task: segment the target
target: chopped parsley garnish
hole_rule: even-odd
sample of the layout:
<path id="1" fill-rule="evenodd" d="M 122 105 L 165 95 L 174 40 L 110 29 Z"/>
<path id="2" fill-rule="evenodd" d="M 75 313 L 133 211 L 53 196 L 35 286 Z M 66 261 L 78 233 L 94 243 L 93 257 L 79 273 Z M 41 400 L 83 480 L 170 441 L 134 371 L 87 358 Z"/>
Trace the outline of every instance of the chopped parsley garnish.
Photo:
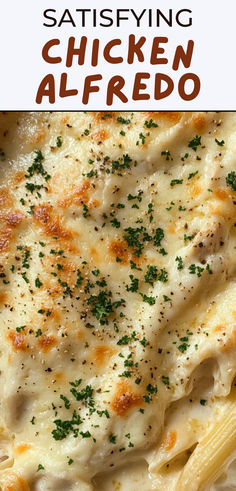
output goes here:
<path id="1" fill-rule="evenodd" d="M 35 286 L 38 288 L 40 288 L 43 284 L 38 277 L 35 279 Z"/>
<path id="2" fill-rule="evenodd" d="M 139 138 L 141 141 L 142 145 L 146 144 L 145 143 L 145 141 L 146 137 L 142 134 L 144 133 L 139 133 Z M 136 143 L 136 145 L 139 145 L 139 139 Z"/>
<path id="3" fill-rule="evenodd" d="M 150 297 L 145 294 L 141 293 L 139 294 L 142 296 L 143 300 L 143 302 L 145 302 L 149 304 L 150 305 L 154 305 L 156 301 L 155 302 L 155 298 L 150 296 Z"/>
<path id="4" fill-rule="evenodd" d="M 71 295 L 72 293 L 70 288 L 67 282 L 62 281 L 59 277 L 58 279 L 58 283 L 64 288 L 63 295 Z"/>
<path id="5" fill-rule="evenodd" d="M 213 272 L 210 268 L 210 266 L 207 262 L 206 269 L 206 270 L 209 274 L 213 274 Z"/>
<path id="6" fill-rule="evenodd" d="M 121 170 L 126 168 L 130 168 L 130 164 L 132 161 L 128 154 L 124 154 L 126 155 L 123 155 L 123 161 L 120 160 L 116 161 L 112 161 L 112 169 L 113 171 L 117 170 Z"/>
<path id="7" fill-rule="evenodd" d="M 109 437 L 110 444 L 111 443 L 115 444 L 116 442 L 116 435 L 112 434 L 110 434 Z"/>
<path id="8" fill-rule="evenodd" d="M 184 241 L 186 242 L 187 241 L 191 241 L 194 237 L 194 235 L 189 236 L 185 234 L 184 235 Z"/>
<path id="9" fill-rule="evenodd" d="M 158 391 L 157 387 L 152 385 L 153 384 L 148 384 L 146 388 L 147 392 L 151 394 L 156 394 Z"/>
<path id="10" fill-rule="evenodd" d="M 29 280 L 26 275 L 26 272 L 25 272 L 21 274 L 22 277 L 26 283 L 29 283 Z"/>
<path id="11" fill-rule="evenodd" d="M 205 399 L 201 399 L 200 402 L 201 405 L 204 406 L 205 406 L 207 401 Z"/>
<path id="12" fill-rule="evenodd" d="M 143 337 L 140 341 L 140 345 L 141 343 L 143 347 L 146 347 L 147 345 L 147 341 L 145 337 Z"/>
<path id="13" fill-rule="evenodd" d="M 131 377 L 131 372 L 129 371 L 124 371 L 123 373 L 118 376 L 123 377 L 127 378 Z"/>
<path id="14" fill-rule="evenodd" d="M 188 158 L 189 154 L 188 153 L 184 153 L 186 154 L 182 157 L 181 156 L 181 161 L 183 161 Z"/>
<path id="15" fill-rule="evenodd" d="M 60 419 L 54 420 L 54 424 L 56 425 L 56 429 L 52 430 L 52 435 L 55 440 L 62 440 L 66 438 L 69 434 L 71 432 L 72 432 L 74 437 L 77 437 L 79 433 L 79 429 L 78 426 L 82 424 L 82 421 L 79 414 L 78 415 L 75 409 L 73 412 L 72 419 L 70 420 L 64 420 L 64 421 Z"/>
<path id="16" fill-rule="evenodd" d="M 162 151 L 161 154 L 161 156 L 165 156 L 166 157 L 166 161 L 169 161 L 170 159 L 170 152 L 168 151 Z"/>
<path id="17" fill-rule="evenodd" d="M 108 324 L 108 318 L 110 314 L 110 313 L 114 312 L 114 310 L 122 305 L 124 306 L 125 305 L 125 301 L 126 300 L 122 299 L 118 301 L 112 302 L 111 298 L 112 296 L 112 292 L 110 291 L 108 292 L 104 290 L 101 290 L 98 295 L 91 295 L 87 300 L 87 304 L 92 306 L 92 310 L 91 311 L 94 316 L 98 319 L 101 325 Z"/>
<path id="18" fill-rule="evenodd" d="M 84 401 L 88 406 L 93 407 L 94 405 L 93 395 L 94 389 L 90 386 L 92 385 L 87 385 L 87 386 L 79 391 L 74 387 L 71 388 L 70 391 L 77 401 Z"/>
<path id="19" fill-rule="evenodd" d="M 61 398 L 64 402 L 66 410 L 67 409 L 71 408 L 70 407 L 70 402 L 68 398 L 61 394 L 60 396 L 60 400 Z"/>
<path id="20" fill-rule="evenodd" d="M 170 382 L 169 381 L 169 377 L 167 376 L 162 375 L 161 379 L 164 385 L 168 385 L 169 387 Z"/>
<path id="21" fill-rule="evenodd" d="M 62 146 L 62 137 L 60 136 L 58 136 L 56 141 L 56 145 L 58 148 Z"/>
<path id="22" fill-rule="evenodd" d="M 124 118 L 120 116 L 117 118 L 117 122 L 122 124 L 126 124 L 126 125 L 130 124 L 131 120 L 129 119 L 124 119 Z"/>
<path id="23" fill-rule="evenodd" d="M 36 472 L 39 472 L 40 470 L 44 470 L 44 466 L 40 464 L 39 464 Z"/>
<path id="24" fill-rule="evenodd" d="M 42 335 L 42 330 L 40 329 L 39 328 L 36 332 L 35 337 L 38 337 Z"/>
<path id="25" fill-rule="evenodd" d="M 183 183 L 183 179 L 173 179 L 172 181 L 171 179 L 170 186 L 173 187 L 176 185 L 181 184 Z"/>
<path id="26" fill-rule="evenodd" d="M 24 254 L 23 262 L 22 263 L 22 267 L 28 269 L 29 269 L 29 265 L 28 260 L 30 256 L 30 251 L 28 250 L 26 250 Z"/>
<path id="27" fill-rule="evenodd" d="M 183 353 L 186 351 L 189 345 L 186 343 L 184 343 L 178 346 L 178 350 Z"/>
<path id="28" fill-rule="evenodd" d="M 143 239 L 143 233 L 145 229 L 144 227 L 135 228 L 129 227 L 125 229 L 126 234 L 123 235 L 123 236 L 127 243 L 129 247 L 133 249 L 135 255 L 138 257 L 140 256 L 143 250 L 144 246 L 143 242 L 140 241 Z"/>
<path id="29" fill-rule="evenodd" d="M 42 185 L 38 185 L 31 183 L 27 182 L 25 186 L 26 189 L 31 192 L 32 195 L 35 190 L 39 190 L 44 186 Z"/>
<path id="30" fill-rule="evenodd" d="M 152 127 L 156 128 L 158 127 L 158 123 L 157 125 L 151 118 L 148 122 L 147 119 L 144 124 L 147 128 L 152 128 Z"/>
<path id="31" fill-rule="evenodd" d="M 34 159 L 33 163 L 27 170 L 28 174 L 24 176 L 27 178 L 31 177 L 36 173 L 40 174 L 44 177 L 46 181 L 50 179 L 51 176 L 46 172 L 42 164 L 42 162 L 44 159 L 44 158 L 41 151 L 39 150 L 34 152 L 36 155 Z"/>
<path id="32" fill-rule="evenodd" d="M 198 266 L 194 265 L 196 264 L 191 264 L 188 269 L 190 274 L 197 274 L 198 277 L 201 277 L 202 273 L 204 270 L 205 269 Z"/>
<path id="33" fill-rule="evenodd" d="M 192 179 L 194 176 L 198 174 L 198 170 L 194 172 L 189 174 L 188 176 L 188 180 Z"/>
<path id="34" fill-rule="evenodd" d="M 141 196 L 143 193 L 143 191 L 139 191 L 138 195 L 134 195 L 128 194 L 127 199 L 129 200 L 127 201 L 136 200 L 136 199 L 140 202 L 142 201 L 142 197 Z"/>
<path id="35" fill-rule="evenodd" d="M 178 255 L 175 259 L 176 262 L 178 263 L 177 268 L 178 270 L 182 270 L 184 267 L 183 263 L 183 259 L 179 256 Z"/>
<path id="36" fill-rule="evenodd" d="M 90 438 L 91 437 L 91 433 L 88 431 L 85 432 L 81 431 L 80 432 L 80 436 L 81 434 L 82 438 Z"/>
<path id="37" fill-rule="evenodd" d="M 144 277 L 145 278 L 145 282 L 151 284 L 153 286 L 154 281 L 156 281 L 158 277 L 157 267 L 156 266 L 148 265 L 147 267 L 147 271 Z"/>
<path id="38" fill-rule="evenodd" d="M 195 138 L 194 138 L 188 143 L 188 147 L 192 149 L 196 152 L 197 150 L 197 148 L 200 144 L 201 146 L 201 136 L 196 135 Z"/>
<path id="39" fill-rule="evenodd" d="M 19 334 L 22 330 L 23 332 L 26 326 L 27 325 L 25 325 L 23 326 L 17 327 L 16 330 Z"/>
<path id="40" fill-rule="evenodd" d="M 230 174 L 229 172 L 226 178 L 226 182 L 228 186 L 229 185 L 233 191 L 236 191 L 236 173 L 235 171 L 231 171 Z"/>
<path id="41" fill-rule="evenodd" d="M 112 118 L 112 114 L 110 113 L 104 113 L 106 114 L 102 115 L 101 119 L 104 120 L 107 118 Z"/>
<path id="42" fill-rule="evenodd" d="M 165 269 L 161 269 L 161 272 L 158 278 L 158 281 L 160 281 L 164 283 L 166 283 L 168 280 L 168 273 Z"/>
<path id="43" fill-rule="evenodd" d="M 161 245 L 161 242 L 164 237 L 164 233 L 163 229 L 159 228 L 157 228 L 155 232 L 154 239 L 154 245 L 157 247 Z"/>
<path id="44" fill-rule="evenodd" d="M 106 410 L 97 410 L 97 413 L 99 416 L 100 417 L 104 416 L 102 415 L 106 416 L 107 420 L 108 419 L 110 418 L 109 412 Z"/>
<path id="45" fill-rule="evenodd" d="M 142 269 L 138 267 L 137 266 L 135 262 L 131 260 L 130 259 L 130 263 L 131 269 L 135 269 L 139 271 L 143 270 Z"/>
<path id="46" fill-rule="evenodd" d="M 135 277 L 131 274 L 132 275 L 129 275 L 130 280 L 131 278 L 131 284 L 130 286 L 126 285 L 126 289 L 129 293 L 129 291 L 133 292 L 137 292 L 139 287 L 139 279 L 137 278 L 133 278 Z"/>
<path id="47" fill-rule="evenodd" d="M 118 218 L 113 218 L 110 222 L 113 227 L 116 228 L 120 228 L 120 222 L 116 219 Z"/>
<path id="48" fill-rule="evenodd" d="M 83 204 L 83 217 L 86 218 L 87 218 L 89 213 L 89 209 L 86 204 Z"/>
<path id="49" fill-rule="evenodd" d="M 117 343 L 117 345 L 125 345 L 129 344 L 129 343 L 131 339 L 128 335 L 124 335 Z"/>
<path id="50" fill-rule="evenodd" d="M 169 296 L 163 295 L 164 302 L 171 301 L 171 298 L 167 297 Z"/>
<path id="51" fill-rule="evenodd" d="M 224 140 L 220 141 L 219 140 L 215 138 L 215 143 L 216 141 L 217 145 L 222 146 L 224 146 L 225 142 Z"/>

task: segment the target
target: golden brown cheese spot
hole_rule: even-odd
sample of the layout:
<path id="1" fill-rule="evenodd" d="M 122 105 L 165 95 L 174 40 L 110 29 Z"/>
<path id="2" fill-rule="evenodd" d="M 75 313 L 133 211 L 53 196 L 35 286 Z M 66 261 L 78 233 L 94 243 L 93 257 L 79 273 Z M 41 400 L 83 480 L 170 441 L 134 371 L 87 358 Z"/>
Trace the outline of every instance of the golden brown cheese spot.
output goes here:
<path id="1" fill-rule="evenodd" d="M 64 115 L 62 119 L 61 120 L 62 125 L 63 124 L 67 124 L 69 121 L 69 116 L 67 115 L 65 117 Z"/>
<path id="2" fill-rule="evenodd" d="M 96 249 L 93 247 L 90 248 L 90 253 L 91 257 L 95 263 L 99 264 L 101 260 L 100 256 L 97 250 L 98 249 Z"/>
<path id="3" fill-rule="evenodd" d="M 108 346 L 102 345 L 95 347 L 93 352 L 92 359 L 95 364 L 99 366 L 102 366 L 106 364 L 109 360 L 117 351 L 116 349 Z"/>
<path id="4" fill-rule="evenodd" d="M 19 455 L 23 454 L 24 453 L 30 449 L 32 448 L 32 446 L 28 444 L 22 444 L 18 446 L 15 449 L 15 453 Z"/>
<path id="5" fill-rule="evenodd" d="M 112 240 L 109 245 L 109 250 L 115 261 L 117 256 L 120 260 L 121 260 L 123 264 L 127 264 L 128 260 L 128 256 L 129 256 L 126 243 L 125 240 L 119 239 L 117 240 Z"/>
<path id="6" fill-rule="evenodd" d="M 48 336 L 44 335 L 46 336 L 41 336 L 39 340 L 38 338 L 38 343 L 43 352 L 47 352 L 54 347 L 57 343 L 56 338 L 53 336 Z"/>
<path id="7" fill-rule="evenodd" d="M 34 209 L 34 220 L 42 226 L 47 236 L 55 236 L 61 239 L 71 239 L 73 234 L 62 225 L 60 216 L 53 215 L 52 207 L 47 204 L 42 205 L 38 206 Z"/>
<path id="8" fill-rule="evenodd" d="M 214 325 L 213 332 L 220 332 L 225 331 L 226 327 L 225 329 L 225 326 L 221 325 L 216 325 L 215 327 Z"/>
<path id="9" fill-rule="evenodd" d="M 206 123 L 206 117 L 202 114 L 199 113 L 199 114 L 193 116 L 192 120 L 192 124 L 195 131 L 200 133 L 205 129 Z"/>
<path id="10" fill-rule="evenodd" d="M 161 445 L 164 447 L 165 451 L 169 451 L 173 448 L 176 443 L 177 437 L 177 432 L 175 430 L 171 430 L 167 435 L 165 439 L 164 440 Z"/>
<path id="11" fill-rule="evenodd" d="M 1 187 L 0 190 L 0 210 L 2 210 L 4 208 L 9 207 L 12 203 L 12 197 L 10 196 L 8 191 L 7 188 L 3 187 Z"/>
<path id="12" fill-rule="evenodd" d="M 128 383 L 124 382 L 121 382 L 117 384 L 116 392 L 113 399 L 111 403 L 111 407 L 114 412 L 116 412 L 117 415 L 121 416 L 125 416 L 128 410 L 132 408 L 142 404 L 143 402 L 142 396 L 134 393 L 131 387 Z"/>
<path id="13" fill-rule="evenodd" d="M 138 257 L 131 253 L 133 252 L 127 249 L 127 244 L 125 240 L 121 239 L 116 239 L 118 240 L 111 240 L 109 244 L 108 249 L 112 257 L 112 260 L 115 261 L 117 257 L 122 261 L 118 263 L 122 265 L 128 264 L 128 261 L 131 260 L 135 262 L 137 264 L 141 264 L 139 263 L 143 262 L 144 258 Z"/>
<path id="14" fill-rule="evenodd" d="M 181 113 L 179 112 L 149 112 L 145 113 L 147 116 L 157 121 L 160 119 L 166 120 L 167 121 L 174 125 L 175 124 L 176 124 L 180 121 L 181 117 Z"/>
<path id="15" fill-rule="evenodd" d="M 10 332 L 8 335 L 8 339 L 11 341 L 13 350 L 16 351 L 26 351 L 27 348 L 25 342 L 25 335 L 21 333 L 17 333 L 16 331 L 10 331 Z"/>
<path id="16" fill-rule="evenodd" d="M 40 143 L 44 140 L 45 140 L 46 136 L 46 131 L 45 129 L 41 129 L 36 131 L 35 132 L 28 141 L 34 145 Z"/>
<path id="17" fill-rule="evenodd" d="M 0 252 L 6 251 L 8 249 L 10 242 L 11 237 L 12 239 L 12 230 L 8 228 L 4 228 L 0 230 Z"/>
<path id="18" fill-rule="evenodd" d="M 16 172 L 12 178 L 12 182 L 11 180 L 13 186 L 18 184 L 24 180 L 25 178 L 25 172 L 21 171 L 17 171 L 19 172 Z"/>
<path id="19" fill-rule="evenodd" d="M 202 191 L 202 190 L 201 186 L 198 185 L 193 182 L 189 185 L 189 190 L 191 198 L 192 197 L 196 197 L 200 195 Z"/>
<path id="20" fill-rule="evenodd" d="M 105 123 L 109 123 L 109 120 L 110 122 L 112 118 L 113 120 L 113 113 L 111 112 L 93 112 L 95 113 L 90 113 L 95 121 L 96 122 L 101 122 L 101 121 Z"/>
<path id="21" fill-rule="evenodd" d="M 89 200 L 88 191 L 91 187 L 91 183 L 87 180 L 84 180 L 80 186 L 76 186 L 71 189 L 66 193 L 64 197 L 59 199 L 58 202 L 58 206 L 62 207 L 63 208 L 67 208 L 74 204 L 78 206 L 83 204 L 87 204 Z"/>
<path id="22" fill-rule="evenodd" d="M 219 189 L 214 190 L 214 196 L 218 199 L 222 201 L 226 201 L 229 197 L 228 192 L 226 190 L 222 189 L 219 188 Z"/>
<path id="23" fill-rule="evenodd" d="M 7 476 L 7 484 L 2 486 L 2 491 L 30 491 L 30 488 L 26 481 L 20 477 L 15 474 L 10 474 L 10 472 Z"/>
<path id="24" fill-rule="evenodd" d="M 109 134 L 106 130 L 102 129 L 103 130 L 100 130 L 92 135 L 93 138 L 97 143 L 105 141 L 109 136 Z"/>
<path id="25" fill-rule="evenodd" d="M 4 292 L 0 292 L 0 305 L 5 303 L 6 302 L 8 297 L 6 293 Z"/>
<path id="26" fill-rule="evenodd" d="M 168 230 L 169 233 L 173 235 L 176 233 L 176 227 L 173 225 L 169 225 Z"/>
<path id="27" fill-rule="evenodd" d="M 14 228 L 23 221 L 23 220 L 25 216 L 21 211 L 15 210 L 4 216 L 4 218 L 5 222 L 10 226 Z"/>

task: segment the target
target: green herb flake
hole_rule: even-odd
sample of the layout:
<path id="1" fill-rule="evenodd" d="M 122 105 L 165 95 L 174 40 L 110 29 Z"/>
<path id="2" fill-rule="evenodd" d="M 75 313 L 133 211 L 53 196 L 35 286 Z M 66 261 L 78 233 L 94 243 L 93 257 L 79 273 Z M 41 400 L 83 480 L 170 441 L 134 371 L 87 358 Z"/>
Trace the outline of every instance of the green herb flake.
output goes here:
<path id="1" fill-rule="evenodd" d="M 116 437 L 117 439 L 116 435 L 112 434 L 111 435 L 110 433 L 109 438 L 110 443 L 115 444 L 116 442 Z"/>
<path id="2" fill-rule="evenodd" d="M 194 172 L 189 174 L 188 176 L 188 180 L 192 179 L 192 178 L 198 174 L 198 170 Z"/>
<path id="3" fill-rule="evenodd" d="M 181 184 L 183 183 L 183 179 L 173 179 L 172 181 L 171 179 L 170 186 L 173 187 L 176 185 Z"/>
<path id="4" fill-rule="evenodd" d="M 153 128 L 151 127 L 156 128 L 158 127 L 158 123 L 157 125 L 151 118 L 148 122 L 147 119 L 144 124 L 147 128 Z"/>
<path id="5" fill-rule="evenodd" d="M 184 268 L 183 261 L 182 257 L 178 256 L 175 258 L 175 261 L 178 263 L 177 268 L 178 270 L 182 270 Z"/>
<path id="6" fill-rule="evenodd" d="M 223 145 L 224 147 L 225 141 L 223 140 L 219 141 L 219 140 L 215 138 L 215 143 L 216 141 L 217 145 L 222 147 Z"/>
<path id="7" fill-rule="evenodd" d="M 43 284 L 38 277 L 35 279 L 35 286 L 38 288 L 40 288 Z"/>
<path id="8" fill-rule="evenodd" d="M 129 119 L 124 119 L 124 118 L 120 116 L 118 117 L 117 118 L 117 122 L 121 124 L 126 124 L 126 125 L 130 124 L 131 120 Z"/>
<path id="9" fill-rule="evenodd" d="M 137 292 L 139 287 L 139 280 L 138 278 L 134 278 L 133 274 L 129 275 L 130 281 L 131 279 L 131 284 L 130 286 L 126 285 L 126 290 L 129 292 Z"/>
<path id="10" fill-rule="evenodd" d="M 149 304 L 150 305 L 154 305 L 156 302 L 155 298 L 151 296 L 150 297 L 145 294 L 141 293 L 139 294 L 142 296 L 143 300 L 143 302 L 145 302 Z"/>
<path id="11" fill-rule="evenodd" d="M 170 377 L 166 376 L 162 375 L 161 379 L 164 385 L 170 386 L 168 385 L 170 385 L 169 378 Z"/>
<path id="12" fill-rule="evenodd" d="M 226 184 L 231 187 L 232 190 L 235 191 L 236 191 L 236 173 L 235 171 L 231 171 L 230 174 L 229 172 L 226 178 Z"/>
<path id="13" fill-rule="evenodd" d="M 188 144 L 188 147 L 195 151 L 196 153 L 197 149 L 197 148 L 200 144 L 201 146 L 201 136 L 196 135 Z"/>
<path id="14" fill-rule="evenodd" d="M 59 149 L 62 145 L 62 137 L 60 136 L 58 136 L 56 141 L 56 145 Z"/>

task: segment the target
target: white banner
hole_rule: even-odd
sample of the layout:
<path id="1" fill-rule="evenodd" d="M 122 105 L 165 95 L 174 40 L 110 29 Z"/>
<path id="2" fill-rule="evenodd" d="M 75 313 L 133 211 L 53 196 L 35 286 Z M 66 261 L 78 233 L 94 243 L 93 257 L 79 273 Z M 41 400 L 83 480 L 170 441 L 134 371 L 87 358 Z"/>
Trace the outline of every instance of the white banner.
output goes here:
<path id="1" fill-rule="evenodd" d="M 234 56 L 236 33 L 235 25 L 236 11 L 236 0 L 228 0 L 224 3 L 220 0 L 165 0 L 142 2 L 135 0 L 122 0 L 118 2 L 89 0 L 83 3 L 75 0 L 41 0 L 35 2 L 31 0 L 8 0 L 1 5 L 0 55 L 0 110 L 190 110 L 236 110 L 236 73 Z"/>

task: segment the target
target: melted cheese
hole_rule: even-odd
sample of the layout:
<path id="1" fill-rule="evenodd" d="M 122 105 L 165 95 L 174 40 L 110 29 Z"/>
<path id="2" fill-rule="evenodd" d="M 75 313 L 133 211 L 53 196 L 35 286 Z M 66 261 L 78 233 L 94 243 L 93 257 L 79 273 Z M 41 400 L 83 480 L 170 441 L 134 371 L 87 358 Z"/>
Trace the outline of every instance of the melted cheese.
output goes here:
<path id="1" fill-rule="evenodd" d="M 0 432 L 0 485 L 3 490 L 60 491 L 109 491 L 145 489 L 174 490 L 180 472 L 196 444 L 222 409 L 236 372 L 235 204 L 236 200 L 235 183 L 236 113 L 25 113 L 0 115 L 0 322 L 1 326 L 0 378 L 1 421 Z"/>

